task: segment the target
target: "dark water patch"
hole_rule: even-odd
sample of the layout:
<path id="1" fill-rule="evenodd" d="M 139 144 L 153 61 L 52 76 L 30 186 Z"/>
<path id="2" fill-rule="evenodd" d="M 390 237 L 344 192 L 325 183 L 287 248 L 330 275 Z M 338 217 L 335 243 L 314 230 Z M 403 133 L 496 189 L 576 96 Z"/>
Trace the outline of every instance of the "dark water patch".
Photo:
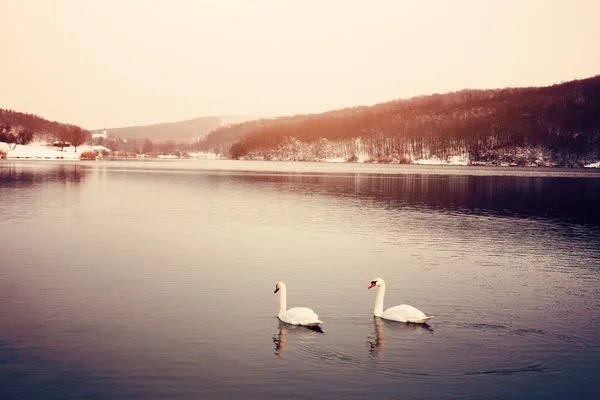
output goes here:
<path id="1" fill-rule="evenodd" d="M 232 176 L 233 179 L 265 185 L 276 185 L 282 189 L 313 195 L 317 194 L 338 197 L 348 197 L 369 200 L 380 203 L 388 209 L 404 209 L 408 208 L 425 209 L 463 214 L 502 217 L 548 220 L 565 223 L 566 234 L 570 234 L 568 224 L 600 226 L 600 213 L 596 213 L 597 206 L 600 202 L 600 176 L 588 177 L 576 179 L 553 177 L 503 176 L 486 176 L 413 174 L 391 175 L 358 174 L 353 176 L 323 175 L 303 175 L 283 174 L 281 175 L 270 175 Z"/>
<path id="2" fill-rule="evenodd" d="M 21 187 L 60 184 L 81 184 L 87 177 L 89 171 L 79 164 L 75 162 L 71 164 L 60 164 L 54 165 L 43 162 L 38 162 L 30 164 L 17 164 L 5 161 L 0 163 L 0 187 Z"/>
<path id="3" fill-rule="evenodd" d="M 465 372 L 465 375 L 488 375 L 492 374 L 507 375 L 534 372 L 545 372 L 540 365 L 532 365 L 526 367 L 520 368 L 516 368 L 488 370 L 483 371 Z"/>

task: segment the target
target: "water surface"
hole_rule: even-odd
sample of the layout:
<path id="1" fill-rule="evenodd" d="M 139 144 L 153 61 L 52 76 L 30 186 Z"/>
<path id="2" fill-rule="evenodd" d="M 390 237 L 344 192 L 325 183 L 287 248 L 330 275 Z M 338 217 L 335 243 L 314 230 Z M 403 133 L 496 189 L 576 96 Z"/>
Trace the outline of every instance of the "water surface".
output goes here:
<path id="1" fill-rule="evenodd" d="M 600 220 L 596 211 L 600 202 L 600 172 L 587 170 L 215 161 L 167 161 L 37 162 L 0 161 L 0 302 L 0 399 L 22 399 L 364 398 L 374 396 L 381 398 L 592 398 L 599 395 L 600 349 Z M 387 280 L 385 307 L 407 303 L 435 316 L 426 327 L 383 321 L 372 316 L 375 293 L 366 287 L 376 276 Z M 277 322 L 278 297 L 272 291 L 280 279 L 288 286 L 288 307 L 309 306 L 325 321 L 322 333 Z"/>

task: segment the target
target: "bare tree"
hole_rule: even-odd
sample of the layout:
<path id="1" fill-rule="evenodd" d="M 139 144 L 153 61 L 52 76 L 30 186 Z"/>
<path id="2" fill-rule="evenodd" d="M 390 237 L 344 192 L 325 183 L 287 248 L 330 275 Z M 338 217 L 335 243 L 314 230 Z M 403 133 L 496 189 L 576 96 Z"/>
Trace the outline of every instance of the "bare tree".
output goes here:
<path id="1" fill-rule="evenodd" d="M 28 129 L 22 129 L 17 135 L 16 140 L 18 144 L 25 145 L 29 144 L 33 139 L 34 135 L 32 131 Z"/>
<path id="2" fill-rule="evenodd" d="M 69 141 L 74 147 L 77 153 L 77 147 L 80 146 L 86 142 L 90 136 L 89 131 L 85 130 L 78 126 L 73 125 L 68 128 L 68 137 Z"/>
<path id="3" fill-rule="evenodd" d="M 105 141 L 105 145 L 109 150 L 113 151 L 113 152 L 118 150 L 119 146 L 117 140 L 115 139 L 109 139 Z"/>
<path id="4" fill-rule="evenodd" d="M 167 140 L 166 142 L 160 145 L 160 148 L 161 152 L 166 153 L 170 153 L 174 151 L 176 147 L 176 143 L 172 140 Z"/>
<path id="5" fill-rule="evenodd" d="M 65 146 L 66 142 L 68 142 L 70 138 L 69 139 L 70 132 L 69 127 L 66 125 L 60 125 L 57 132 L 57 136 L 61 150 L 62 151 Z"/>
<path id="6" fill-rule="evenodd" d="M 152 141 L 149 139 L 145 139 L 144 146 L 143 144 L 142 152 L 145 154 L 152 152 L 154 147 Z"/>
<path id="7" fill-rule="evenodd" d="M 0 142 L 11 143 L 13 138 L 12 133 L 12 128 L 10 124 L 0 124 Z"/>
<path id="8" fill-rule="evenodd" d="M 32 141 L 34 137 L 33 131 L 22 126 L 14 126 L 12 127 L 8 124 L 0 124 L 0 142 L 4 142 L 9 144 L 13 150 L 17 145 L 26 145 Z"/>

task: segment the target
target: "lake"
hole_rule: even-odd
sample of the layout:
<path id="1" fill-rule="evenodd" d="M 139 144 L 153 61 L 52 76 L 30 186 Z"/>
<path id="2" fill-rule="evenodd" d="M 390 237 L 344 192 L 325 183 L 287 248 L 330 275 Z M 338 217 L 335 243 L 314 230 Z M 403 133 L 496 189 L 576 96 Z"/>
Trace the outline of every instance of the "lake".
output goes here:
<path id="1" fill-rule="evenodd" d="M 0 399 L 112 399 L 307 398 L 514 399 L 595 398 L 600 395 L 600 179 L 599 170 L 227 161 L 153 160 L 80 162 L 0 161 Z M 388 284 L 383 308 L 408 303 L 435 317 L 425 326 L 386 321 L 373 317 L 375 291 L 366 289 L 377 276 Z M 323 322 L 322 332 L 284 325 L 277 320 L 279 294 L 273 293 L 277 280 L 287 283 L 287 307 L 304 306 L 313 308 Z"/>

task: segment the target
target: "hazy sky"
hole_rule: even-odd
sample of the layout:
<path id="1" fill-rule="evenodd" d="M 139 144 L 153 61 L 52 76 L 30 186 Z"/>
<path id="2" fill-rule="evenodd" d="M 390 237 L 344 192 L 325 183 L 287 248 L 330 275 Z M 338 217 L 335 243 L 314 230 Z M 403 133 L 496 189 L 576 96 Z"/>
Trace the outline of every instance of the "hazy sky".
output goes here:
<path id="1" fill-rule="evenodd" d="M 0 0 L 0 107 L 38 114 L 48 119 L 79 124 L 86 128 L 114 127 L 189 119 L 201 116 L 236 114 L 265 116 L 316 112 L 356 105 L 367 105 L 403 97 L 470 88 L 544 85 L 600 74 L 600 35 L 598 29 L 600 0 L 363 0 Z"/>

